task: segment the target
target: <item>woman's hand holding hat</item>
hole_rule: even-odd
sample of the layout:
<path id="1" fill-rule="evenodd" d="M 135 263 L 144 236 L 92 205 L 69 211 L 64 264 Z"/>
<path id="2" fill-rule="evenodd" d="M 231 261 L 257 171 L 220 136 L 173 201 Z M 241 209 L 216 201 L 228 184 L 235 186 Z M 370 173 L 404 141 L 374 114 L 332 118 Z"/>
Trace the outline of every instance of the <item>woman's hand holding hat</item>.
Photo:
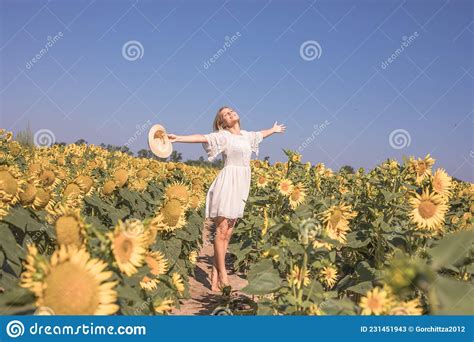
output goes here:
<path id="1" fill-rule="evenodd" d="M 174 134 L 167 134 L 168 137 L 170 142 L 172 143 L 177 142 L 178 136 Z"/>

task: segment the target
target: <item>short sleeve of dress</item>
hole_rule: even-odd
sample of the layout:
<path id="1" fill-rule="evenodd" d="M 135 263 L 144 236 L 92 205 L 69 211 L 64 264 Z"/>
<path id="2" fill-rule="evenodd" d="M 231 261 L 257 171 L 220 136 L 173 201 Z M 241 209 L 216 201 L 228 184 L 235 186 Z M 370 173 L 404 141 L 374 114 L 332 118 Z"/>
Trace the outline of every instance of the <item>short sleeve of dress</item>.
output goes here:
<path id="1" fill-rule="evenodd" d="M 261 131 L 250 131 L 246 133 L 249 139 L 252 151 L 255 152 L 256 156 L 258 156 L 259 150 L 259 144 L 262 142 L 263 138 Z"/>
<path id="2" fill-rule="evenodd" d="M 227 143 L 228 139 L 224 131 L 219 131 L 213 132 L 209 134 L 205 134 L 204 136 L 208 142 L 202 143 L 202 145 L 208 156 L 208 161 L 214 161 L 219 154 L 225 150 Z"/>

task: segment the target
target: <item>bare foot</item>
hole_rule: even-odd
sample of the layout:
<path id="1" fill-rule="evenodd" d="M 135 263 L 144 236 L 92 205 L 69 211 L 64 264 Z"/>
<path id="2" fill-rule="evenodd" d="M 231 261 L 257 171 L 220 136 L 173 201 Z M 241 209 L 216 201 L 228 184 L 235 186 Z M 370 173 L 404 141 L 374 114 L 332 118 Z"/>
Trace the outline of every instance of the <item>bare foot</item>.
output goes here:
<path id="1" fill-rule="evenodd" d="M 222 290 L 222 288 L 227 287 L 225 286 L 230 286 L 230 284 L 226 273 L 222 278 L 219 279 L 218 284 L 219 289 Z"/>
<path id="2" fill-rule="evenodd" d="M 227 274 L 221 279 L 219 279 L 219 277 L 217 269 L 216 269 L 214 265 L 212 270 L 211 277 L 211 290 L 214 292 L 221 292 L 223 288 L 230 285 L 228 279 Z"/>

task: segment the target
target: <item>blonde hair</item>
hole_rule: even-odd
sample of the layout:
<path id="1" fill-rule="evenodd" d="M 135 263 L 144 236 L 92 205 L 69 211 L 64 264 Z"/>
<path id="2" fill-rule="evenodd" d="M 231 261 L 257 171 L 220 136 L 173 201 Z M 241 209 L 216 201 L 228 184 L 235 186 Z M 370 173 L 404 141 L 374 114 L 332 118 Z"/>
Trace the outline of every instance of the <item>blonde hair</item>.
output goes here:
<path id="1" fill-rule="evenodd" d="M 213 123 L 213 129 L 214 131 L 218 131 L 226 128 L 224 125 L 223 114 L 222 116 L 222 111 L 227 108 L 231 109 L 231 107 L 227 106 L 223 106 L 218 110 Z M 238 120 L 239 126 L 241 129 L 240 117 Z"/>

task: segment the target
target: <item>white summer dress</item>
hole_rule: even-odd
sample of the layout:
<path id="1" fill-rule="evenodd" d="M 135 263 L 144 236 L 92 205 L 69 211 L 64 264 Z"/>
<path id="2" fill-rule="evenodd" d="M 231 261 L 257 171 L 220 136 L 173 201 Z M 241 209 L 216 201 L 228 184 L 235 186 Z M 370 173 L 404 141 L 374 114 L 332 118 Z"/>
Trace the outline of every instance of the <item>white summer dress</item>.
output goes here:
<path id="1" fill-rule="evenodd" d="M 208 160 L 212 161 L 217 157 L 219 153 L 223 153 L 224 166 L 210 186 L 206 198 L 206 207 L 205 212 L 206 218 L 220 216 L 230 219 L 235 219 L 243 217 L 244 208 L 249 194 L 251 179 L 251 170 L 250 165 L 251 153 L 254 152 L 258 157 L 259 145 L 263 138 L 261 131 L 249 131 L 241 130 L 241 135 L 236 135 L 224 129 L 204 135 L 208 143 L 202 144 L 208 156 Z"/>

